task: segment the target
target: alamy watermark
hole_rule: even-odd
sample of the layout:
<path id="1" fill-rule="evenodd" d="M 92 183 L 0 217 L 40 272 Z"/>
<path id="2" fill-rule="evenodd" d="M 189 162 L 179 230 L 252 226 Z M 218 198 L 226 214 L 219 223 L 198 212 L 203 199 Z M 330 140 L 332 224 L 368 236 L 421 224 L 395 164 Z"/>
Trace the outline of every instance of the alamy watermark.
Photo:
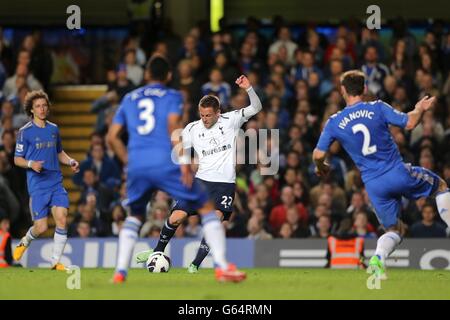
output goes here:
<path id="1" fill-rule="evenodd" d="M 381 279 L 379 275 L 377 274 L 377 270 L 378 268 L 373 266 L 369 266 L 367 269 L 366 273 L 370 274 L 371 275 L 367 278 L 366 285 L 369 290 L 375 290 L 373 289 L 380 290 L 381 288 Z"/>
<path id="2" fill-rule="evenodd" d="M 70 275 L 67 279 L 66 282 L 66 288 L 70 290 L 80 290 L 81 288 L 81 272 L 80 267 L 75 265 L 72 265 L 68 267 L 66 272 Z"/>
<path id="3" fill-rule="evenodd" d="M 372 14 L 367 18 L 366 22 L 366 25 L 369 30 L 377 29 L 381 29 L 381 10 L 379 6 L 377 5 L 371 5 L 367 7 L 366 12 L 368 14 Z"/>
<path id="4" fill-rule="evenodd" d="M 81 10 L 79 6 L 77 5 L 71 5 L 67 7 L 66 12 L 66 13 L 71 15 L 66 19 L 66 27 L 70 30 L 77 29 L 77 30 L 81 29 Z"/>

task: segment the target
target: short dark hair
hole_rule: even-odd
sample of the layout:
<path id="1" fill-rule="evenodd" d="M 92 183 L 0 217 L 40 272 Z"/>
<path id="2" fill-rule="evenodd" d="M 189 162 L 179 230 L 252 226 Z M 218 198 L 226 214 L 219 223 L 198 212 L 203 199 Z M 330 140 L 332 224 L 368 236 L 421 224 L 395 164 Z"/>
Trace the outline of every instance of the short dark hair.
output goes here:
<path id="1" fill-rule="evenodd" d="M 345 72 L 341 77 L 341 84 L 345 89 L 348 95 L 353 96 L 358 96 L 363 94 L 364 92 L 365 80 L 365 75 L 362 71 L 356 70 L 352 70 Z"/>
<path id="2" fill-rule="evenodd" d="M 47 94 L 42 90 L 35 90 L 30 92 L 25 96 L 24 109 L 26 114 L 31 117 L 34 115 L 31 111 L 33 106 L 34 101 L 38 99 L 45 99 L 49 107 L 50 107 L 51 104 Z"/>
<path id="3" fill-rule="evenodd" d="M 219 98 L 213 95 L 207 95 L 203 97 L 202 97 L 199 103 L 199 107 L 206 108 L 212 107 L 215 112 L 217 112 L 220 108 L 220 102 Z"/>
<path id="4" fill-rule="evenodd" d="M 166 81 L 170 72 L 171 72 L 171 67 L 169 61 L 164 57 L 160 55 L 156 55 L 149 59 L 146 68 L 150 74 L 150 78 L 153 80 L 162 81 Z"/>

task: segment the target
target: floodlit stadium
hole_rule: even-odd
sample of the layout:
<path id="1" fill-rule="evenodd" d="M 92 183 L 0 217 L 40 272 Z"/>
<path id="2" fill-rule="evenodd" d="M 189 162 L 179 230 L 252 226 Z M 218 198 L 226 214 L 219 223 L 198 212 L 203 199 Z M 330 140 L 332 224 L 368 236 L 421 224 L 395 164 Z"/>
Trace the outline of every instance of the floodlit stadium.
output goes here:
<path id="1" fill-rule="evenodd" d="M 272 310 L 256 305 L 256 300 L 355 299 L 450 299 L 450 272 L 450 4 L 439 2 L 345 1 L 339 4 L 331 1 L 143 0 L 86 1 L 18 0 L 0 7 L 0 26 L 0 300 L 61 299 L 218 300 L 223 314 L 271 314 Z M 255 300 L 250 308 L 227 308 L 224 300 Z M 190 314 L 188 303 L 177 314 Z"/>

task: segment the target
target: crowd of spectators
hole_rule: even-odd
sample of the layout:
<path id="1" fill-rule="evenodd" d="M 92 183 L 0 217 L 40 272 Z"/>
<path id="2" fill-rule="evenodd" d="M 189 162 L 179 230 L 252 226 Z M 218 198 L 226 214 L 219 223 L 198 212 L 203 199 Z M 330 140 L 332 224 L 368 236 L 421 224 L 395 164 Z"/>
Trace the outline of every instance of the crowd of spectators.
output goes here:
<path id="1" fill-rule="evenodd" d="M 69 235 L 81 237 L 98 236 L 117 236 L 127 211 L 121 204 L 126 197 L 125 172 L 105 141 L 105 135 L 123 95 L 146 82 L 145 61 L 155 53 L 167 56 L 173 66 L 173 79 L 169 85 L 181 91 L 184 97 L 183 120 L 185 124 L 198 119 L 197 104 L 202 95 L 215 94 L 221 99 L 223 113 L 244 107 L 248 104 L 246 92 L 239 89 L 233 82 L 241 74 L 247 75 L 263 103 L 263 110 L 244 125 L 244 129 L 279 129 L 279 141 L 270 142 L 272 157 L 279 157 L 279 169 L 276 175 L 262 175 L 263 164 L 238 164 L 234 216 L 227 226 L 227 236 L 257 239 L 288 238 L 326 238 L 337 230 L 343 221 L 350 221 L 354 232 L 363 238 L 374 238 L 382 232 L 357 169 L 338 143 L 332 144 L 330 159 L 332 171 L 328 179 L 320 179 L 315 175 L 311 155 L 326 119 L 346 106 L 339 92 L 339 75 L 350 69 L 360 69 L 366 74 L 368 91 L 365 100 L 381 99 L 403 113 L 412 110 L 416 101 L 428 94 L 438 98 L 434 109 L 426 113 L 418 127 L 409 133 L 393 126 L 390 130 L 405 161 L 435 171 L 450 185 L 450 32 L 440 25 L 429 25 L 420 36 L 413 34 L 406 24 L 394 27 L 389 37 L 382 39 L 378 31 L 342 23 L 332 28 L 333 32 L 325 35 L 312 25 L 299 29 L 284 23 L 276 23 L 272 37 L 263 35 L 260 21 L 251 18 L 239 34 L 228 28 L 213 34 L 200 27 L 194 27 L 177 43 L 172 37 L 169 42 L 163 37 L 148 51 L 141 47 L 142 40 L 137 34 L 124 39 L 119 60 L 105 72 L 107 93 L 92 104 L 92 112 L 98 115 L 87 158 L 81 160 L 81 171 L 72 178 L 83 192 L 69 228 Z M 27 119 L 20 107 L 25 94 L 30 90 L 49 87 L 52 64 L 39 32 L 25 37 L 16 52 L 3 38 L 0 28 L 0 95 L 1 99 L 0 150 L 0 214 L 9 215 L 13 225 L 25 217 L 27 209 L 19 204 L 27 202 L 24 172 L 13 165 L 15 133 Z M 405 237 L 446 237 L 448 232 L 436 212 L 434 200 L 430 199 L 404 200 L 400 217 Z M 141 231 L 143 237 L 157 237 L 169 212 L 172 200 L 166 193 L 157 191 L 148 207 L 148 218 Z M 191 217 L 176 233 L 176 237 L 198 237 L 202 234 L 200 217 Z"/>

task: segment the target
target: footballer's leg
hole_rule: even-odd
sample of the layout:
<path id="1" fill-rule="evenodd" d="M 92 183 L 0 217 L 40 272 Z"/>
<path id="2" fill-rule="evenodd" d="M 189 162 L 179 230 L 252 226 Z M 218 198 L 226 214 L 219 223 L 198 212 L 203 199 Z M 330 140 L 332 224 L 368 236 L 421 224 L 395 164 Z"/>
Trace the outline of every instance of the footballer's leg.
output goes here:
<path id="1" fill-rule="evenodd" d="M 161 231 L 159 240 L 157 245 L 154 250 L 156 252 L 164 252 L 166 246 L 175 233 L 179 225 L 185 221 L 188 215 L 186 211 L 179 209 L 175 209 L 166 220 L 164 225 Z"/>
<path id="2" fill-rule="evenodd" d="M 196 256 L 190 265 L 189 264 L 188 271 L 190 273 L 197 273 L 200 266 L 204 259 L 206 258 L 210 251 L 210 249 L 204 237 L 202 239 L 198 250 Z M 223 216 L 224 216 L 222 212 L 216 209 L 216 213 L 219 219 L 223 221 Z"/>
<path id="3" fill-rule="evenodd" d="M 69 201 L 67 193 L 65 189 L 60 185 L 52 194 L 50 202 L 51 210 L 56 226 L 54 236 L 54 243 L 51 261 L 53 270 L 57 270 L 62 271 L 66 270 L 65 266 L 59 262 L 64 251 L 67 240 L 67 218 L 69 205 Z"/>
<path id="4" fill-rule="evenodd" d="M 246 276 L 245 272 L 239 271 L 234 264 L 226 262 L 225 254 L 226 244 L 225 231 L 223 226 L 216 214 L 213 203 L 209 201 L 197 211 L 202 215 L 202 221 L 205 240 L 211 249 L 214 261 L 217 266 L 215 272 L 216 280 L 220 282 L 240 282 L 246 279 Z"/>
<path id="5" fill-rule="evenodd" d="M 16 262 L 20 260 L 27 249 L 31 244 L 31 242 L 37 238 L 48 229 L 47 217 L 48 213 L 48 206 L 49 198 L 45 195 L 41 195 L 39 196 L 30 196 L 30 211 L 32 215 L 33 222 L 33 226 L 29 228 L 25 236 L 21 239 L 19 243 L 14 250 L 13 254 L 13 258 Z"/>
<path id="6" fill-rule="evenodd" d="M 67 241 L 67 217 L 68 211 L 66 207 L 53 206 L 51 210 L 52 210 L 52 214 L 54 218 L 56 226 L 54 236 L 54 242 L 51 260 L 52 268 L 53 270 L 64 271 L 67 269 L 60 261 L 62 255 Z"/>
<path id="7" fill-rule="evenodd" d="M 385 262 L 387 258 L 396 248 L 401 242 L 400 230 L 397 226 L 393 226 L 388 228 L 384 234 L 377 240 L 377 245 L 375 253 L 371 258 L 368 266 L 372 268 L 372 273 L 376 274 L 379 278 L 383 280 L 387 279 L 387 276 Z"/>
<path id="8" fill-rule="evenodd" d="M 151 183 L 145 177 L 139 176 L 139 174 L 129 171 L 128 174 L 127 193 L 129 197 L 128 202 L 131 211 L 131 215 L 126 218 L 119 235 L 118 257 L 115 272 L 113 279 L 113 283 L 123 283 L 126 279 L 129 265 L 134 247 L 138 237 L 138 233 L 146 214 L 146 206 L 151 197 L 152 192 Z"/>
<path id="9" fill-rule="evenodd" d="M 136 255 L 136 263 L 144 263 L 148 260 L 149 256 L 155 252 L 164 252 L 167 245 L 175 233 L 179 225 L 184 222 L 188 215 L 188 213 L 180 208 L 184 206 L 180 206 L 178 201 L 169 217 L 167 218 L 161 231 L 159 239 L 157 244 L 155 248 L 148 250 L 140 252 Z"/>
<path id="10" fill-rule="evenodd" d="M 400 230 L 399 225 L 398 218 L 401 208 L 401 196 L 394 198 L 391 197 L 389 187 L 383 188 L 379 188 L 379 183 L 376 181 L 371 181 L 366 184 L 366 189 L 369 195 L 371 201 L 375 209 L 378 219 L 383 226 L 386 232 L 377 240 L 377 244 L 374 256 L 371 257 L 369 263 L 372 273 L 376 274 L 381 279 L 387 279 L 385 261 L 401 242 Z M 386 183 L 386 185 L 392 187 L 393 189 L 397 188 L 394 181 L 389 180 L 387 181 L 392 183 Z"/>
<path id="11" fill-rule="evenodd" d="M 225 256 L 225 232 L 221 223 L 216 214 L 214 203 L 210 200 L 207 192 L 195 179 L 193 183 L 189 188 L 181 183 L 181 172 L 179 166 L 169 169 L 173 172 L 168 172 L 165 176 L 166 178 L 160 181 L 157 188 L 167 192 L 176 199 L 184 200 L 189 202 L 192 209 L 197 211 L 202 216 L 203 234 L 211 250 L 214 262 L 218 266 L 216 270 L 216 279 L 220 281 L 231 281 L 238 282 L 245 279 L 245 273 L 237 270 L 235 266 L 227 262 Z"/>

